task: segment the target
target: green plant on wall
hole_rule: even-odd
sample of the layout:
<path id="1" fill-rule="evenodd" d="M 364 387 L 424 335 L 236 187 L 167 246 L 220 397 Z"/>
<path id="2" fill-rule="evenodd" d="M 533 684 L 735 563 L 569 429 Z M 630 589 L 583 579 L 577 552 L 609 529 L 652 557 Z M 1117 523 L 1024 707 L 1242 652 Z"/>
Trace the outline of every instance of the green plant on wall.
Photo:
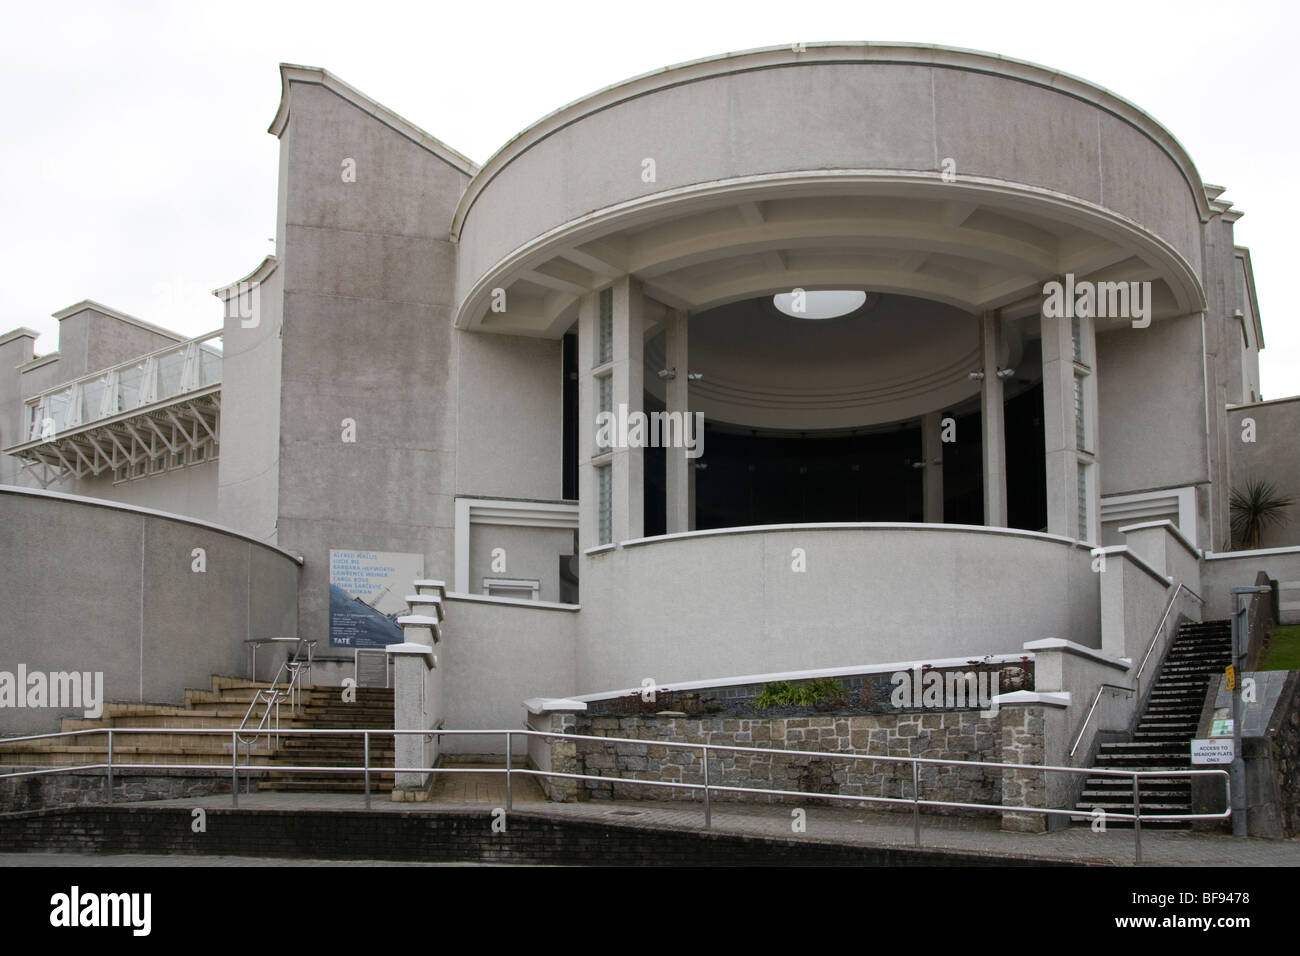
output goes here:
<path id="1" fill-rule="evenodd" d="M 787 681 L 778 681 L 766 685 L 753 702 L 756 708 L 765 708 L 780 706 L 812 706 L 822 700 L 840 698 L 844 696 L 845 690 L 839 682 L 828 678 L 819 678 L 807 683 L 793 684 Z"/>
<path id="2" fill-rule="evenodd" d="M 1289 520 L 1286 509 L 1295 503 L 1293 498 L 1280 494 L 1272 483 L 1264 480 L 1248 480 L 1244 487 L 1233 490 L 1230 498 L 1231 526 L 1234 547 L 1253 549 L 1259 548 L 1263 533 L 1267 528 L 1284 524 Z"/>

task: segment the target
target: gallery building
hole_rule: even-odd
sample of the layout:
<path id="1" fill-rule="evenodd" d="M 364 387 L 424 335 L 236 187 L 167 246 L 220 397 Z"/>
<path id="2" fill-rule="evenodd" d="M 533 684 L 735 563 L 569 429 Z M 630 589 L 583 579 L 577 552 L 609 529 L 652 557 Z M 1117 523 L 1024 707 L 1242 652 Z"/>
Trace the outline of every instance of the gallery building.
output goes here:
<path id="1" fill-rule="evenodd" d="M 753 683 L 755 675 L 861 672 L 894 664 L 1028 656 L 1037 662 L 1037 688 L 1020 699 L 1051 711 L 1059 760 L 1102 684 L 1131 680 L 1155 636 L 1185 618 L 1226 617 L 1229 585 L 1300 580 L 1300 549 L 1283 526 L 1260 552 L 1233 551 L 1229 497 L 1251 476 L 1292 486 L 1297 401 L 1264 402 L 1257 369 L 1263 339 L 1248 251 L 1234 244 L 1235 211 L 1168 130 L 1137 106 L 1086 81 L 1013 59 L 941 47 L 849 43 L 767 49 L 700 60 L 630 79 L 558 109 L 518 134 L 481 166 L 322 69 L 282 65 L 282 100 L 268 131 L 280 140 L 276 254 L 218 292 L 223 328 L 190 340 L 88 300 L 60 312 L 59 352 L 37 357 L 30 329 L 0 335 L 0 496 L 6 553 L 23 556 L 1 586 L 6 660 L 104 671 L 109 700 L 171 700 L 212 673 L 244 672 L 246 641 L 282 633 L 317 640 L 318 680 L 351 676 L 359 632 L 330 627 L 348 601 L 391 621 L 418 577 L 447 582 L 436 653 L 446 727 L 518 727 L 522 700 L 602 696 L 644 685 Z M 1139 702 L 1106 700 L 1104 720 L 1123 725 Z"/>

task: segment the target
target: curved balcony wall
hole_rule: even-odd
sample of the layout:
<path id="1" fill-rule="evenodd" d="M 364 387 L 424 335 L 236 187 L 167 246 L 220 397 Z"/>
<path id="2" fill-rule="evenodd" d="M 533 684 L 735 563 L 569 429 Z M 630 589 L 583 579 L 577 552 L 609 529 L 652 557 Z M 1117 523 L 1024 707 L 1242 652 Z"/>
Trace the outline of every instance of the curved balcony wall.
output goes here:
<path id="1" fill-rule="evenodd" d="M 584 566 L 577 660 L 579 693 L 640 684 L 648 676 L 660 686 L 705 677 L 1022 652 L 1026 641 L 1059 637 L 1090 647 L 1100 648 L 1100 589 L 1088 550 L 1072 541 L 1039 533 L 948 525 L 862 524 L 781 526 L 691 533 L 629 542 L 616 549 L 593 554 Z M 807 570 L 793 570 L 797 549 L 802 549 Z"/>
<path id="2" fill-rule="evenodd" d="M 1199 297 L 1200 222 L 1209 215 L 1204 188 L 1188 156 L 1171 134 L 1138 108 L 1101 88 L 1049 69 L 985 54 L 942 48 L 860 44 L 765 50 L 700 61 L 638 77 L 567 106 L 519 134 L 475 175 L 457 211 L 452 233 L 459 236 L 458 287 L 462 323 L 480 311 L 493 283 L 541 258 L 545 247 L 569 244 L 653 222 L 669 208 L 726 203 L 752 187 L 755 200 L 786 195 L 834 195 L 837 185 L 868 195 L 921 195 L 952 200 L 996 197 L 1005 208 L 1120 235 L 1168 280 L 1189 312 Z M 946 185 L 941 177 L 947 157 L 954 161 L 958 182 Z M 642 176 L 646 159 L 654 160 L 654 182 Z M 619 237 L 634 254 L 635 235 Z"/>

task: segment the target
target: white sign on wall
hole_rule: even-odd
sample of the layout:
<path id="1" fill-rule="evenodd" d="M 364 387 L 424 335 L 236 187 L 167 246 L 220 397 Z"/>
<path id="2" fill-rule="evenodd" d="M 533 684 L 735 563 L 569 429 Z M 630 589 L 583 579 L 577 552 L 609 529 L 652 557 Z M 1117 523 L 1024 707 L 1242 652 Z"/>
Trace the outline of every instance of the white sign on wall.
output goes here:
<path id="1" fill-rule="evenodd" d="M 1191 760 L 1194 765 L 1216 765 L 1232 763 L 1234 756 L 1234 745 L 1233 738 L 1194 739 L 1190 742 L 1191 752 Z"/>

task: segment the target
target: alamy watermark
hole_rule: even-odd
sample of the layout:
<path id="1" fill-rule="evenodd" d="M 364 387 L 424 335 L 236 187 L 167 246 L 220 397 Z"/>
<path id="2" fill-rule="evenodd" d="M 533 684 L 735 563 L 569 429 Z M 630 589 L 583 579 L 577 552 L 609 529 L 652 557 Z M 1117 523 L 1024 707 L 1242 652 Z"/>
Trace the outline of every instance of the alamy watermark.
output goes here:
<path id="1" fill-rule="evenodd" d="M 97 719 L 102 715 L 104 698 L 103 692 L 104 672 L 28 672 L 26 664 L 19 664 L 16 673 L 0 669 L 0 708 L 82 708 L 85 719 Z"/>
<path id="2" fill-rule="evenodd" d="M 685 449 L 687 459 L 697 459 L 703 454 L 704 438 L 704 414 L 699 412 L 654 412 L 649 414 L 639 411 L 629 412 L 627 404 L 618 404 L 616 412 L 602 411 L 596 415 L 596 444 L 598 449 L 660 447 Z"/>
<path id="3" fill-rule="evenodd" d="M 1000 672 L 996 670 L 945 671 L 917 666 L 908 671 L 899 671 L 892 674 L 890 680 L 894 687 L 890 700 L 892 706 L 900 710 L 921 709 L 951 709 L 979 707 L 982 716 L 991 717 L 999 713 L 997 698 L 1000 692 Z"/>
<path id="4" fill-rule="evenodd" d="M 1043 313 L 1048 318 L 1118 318 L 1131 319 L 1133 328 L 1145 328 L 1150 325 L 1152 308 L 1151 281 L 1133 282 L 1076 280 L 1074 274 L 1066 274 L 1064 283 L 1055 280 L 1047 282 L 1043 287 L 1044 302 Z"/>

